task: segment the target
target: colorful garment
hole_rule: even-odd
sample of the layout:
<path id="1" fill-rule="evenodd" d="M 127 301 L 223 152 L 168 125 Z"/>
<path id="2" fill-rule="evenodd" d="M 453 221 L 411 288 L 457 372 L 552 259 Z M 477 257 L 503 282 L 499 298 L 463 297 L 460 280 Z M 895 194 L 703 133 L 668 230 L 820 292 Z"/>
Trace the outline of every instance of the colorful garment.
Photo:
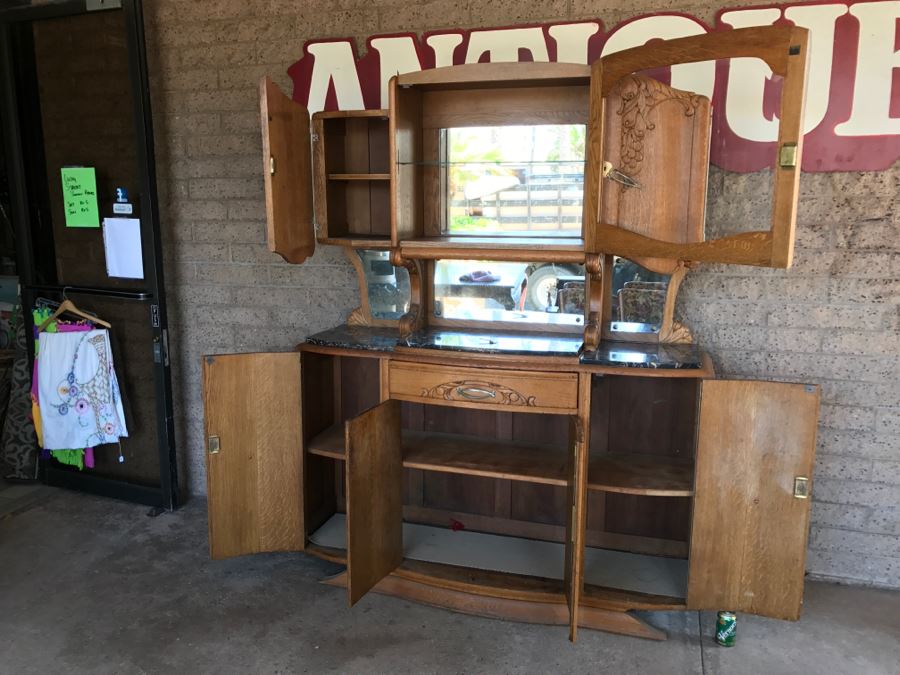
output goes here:
<path id="1" fill-rule="evenodd" d="M 51 451 L 46 449 L 43 444 L 42 424 L 39 401 L 38 384 L 39 329 L 52 315 L 51 309 L 46 307 L 40 307 L 33 310 L 34 343 L 35 358 L 33 364 L 31 394 L 32 420 L 38 444 L 43 450 L 42 456 L 46 459 L 53 457 L 62 464 L 75 466 L 82 470 L 85 466 L 93 469 L 95 465 L 93 448 L 64 449 Z M 53 320 L 44 327 L 44 332 L 84 332 L 92 329 L 93 325 L 83 321 L 72 323 L 64 321 Z"/>
<path id="2" fill-rule="evenodd" d="M 87 447 L 105 443 L 116 443 L 122 437 L 128 437 L 117 379 L 114 369 L 108 333 L 105 329 L 85 332 L 41 333 L 40 338 L 38 384 L 44 447 L 53 450 Z"/>

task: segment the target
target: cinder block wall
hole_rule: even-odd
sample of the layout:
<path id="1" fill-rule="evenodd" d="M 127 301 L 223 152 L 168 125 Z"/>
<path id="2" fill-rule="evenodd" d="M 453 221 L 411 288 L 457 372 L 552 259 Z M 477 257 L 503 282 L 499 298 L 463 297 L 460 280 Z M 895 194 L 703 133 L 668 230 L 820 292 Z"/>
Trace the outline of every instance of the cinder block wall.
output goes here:
<path id="1" fill-rule="evenodd" d="M 258 78 L 266 73 L 291 92 L 286 68 L 300 57 L 305 39 L 354 36 L 361 47 L 370 34 L 592 18 L 601 18 L 607 30 L 623 19 L 657 10 L 681 11 L 711 23 L 722 2 L 662 3 L 640 0 L 627 6 L 600 0 L 547 0 L 525 3 L 511 0 L 405 3 L 394 0 L 205 0 L 146 0 L 145 5 L 173 347 L 176 420 L 183 482 L 193 494 L 205 493 L 200 368 L 201 354 L 290 348 L 308 334 L 340 323 L 358 302 L 355 277 L 340 251 L 323 247 L 303 267 L 291 267 L 266 250 L 257 89 Z M 879 173 L 808 174 L 803 176 L 795 267 L 785 271 L 709 266 L 689 275 L 682 293 L 681 312 L 723 376 L 817 382 L 824 390 L 815 481 L 808 569 L 815 576 L 900 587 L 900 322 L 900 170 Z"/>

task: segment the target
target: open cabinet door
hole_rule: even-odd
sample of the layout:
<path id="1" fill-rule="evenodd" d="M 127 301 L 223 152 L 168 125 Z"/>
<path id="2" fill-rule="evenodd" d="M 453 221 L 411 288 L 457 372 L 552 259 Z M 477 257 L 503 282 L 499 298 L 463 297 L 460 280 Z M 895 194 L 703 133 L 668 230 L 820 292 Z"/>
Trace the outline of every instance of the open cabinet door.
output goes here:
<path id="1" fill-rule="evenodd" d="M 266 205 L 268 247 L 290 263 L 300 263 L 313 254 L 315 248 L 311 156 L 310 117 L 307 109 L 284 94 L 270 78 L 264 77 L 260 84 L 260 101 Z"/>
<path id="2" fill-rule="evenodd" d="M 627 257 L 655 271 L 670 274 L 680 260 L 781 267 L 788 267 L 792 260 L 801 159 L 803 110 L 807 64 L 808 31 L 790 25 L 733 30 L 649 44 L 604 56 L 592 64 L 591 105 L 585 185 L 585 234 L 587 251 Z M 702 93 L 672 86 L 676 82 L 706 90 Z M 727 76 L 731 78 L 727 98 L 723 93 Z"/>
<path id="3" fill-rule="evenodd" d="M 400 565 L 403 559 L 402 540 L 402 455 L 400 421 L 400 405 L 398 401 L 386 401 L 368 410 L 345 424 L 346 460 L 345 485 L 347 536 L 348 605 L 352 606 L 380 581 Z"/>
<path id="4" fill-rule="evenodd" d="M 583 588 L 587 492 L 588 450 L 583 439 L 581 420 L 575 416 L 571 416 L 569 438 L 568 505 L 565 572 L 565 592 L 570 615 L 570 641 L 576 641 L 579 616 L 579 606 Z"/>
<path id="5" fill-rule="evenodd" d="M 810 507 L 809 482 L 813 467 L 819 399 L 818 386 L 751 381 L 706 380 L 702 383 L 696 455 L 695 491 L 691 539 L 687 607 L 693 609 L 742 611 L 782 619 L 797 620 L 801 610 Z"/>
<path id="6" fill-rule="evenodd" d="M 296 352 L 206 356 L 203 363 L 210 553 L 214 559 L 267 551 L 301 551 L 305 546 L 301 413 L 301 354 Z"/>

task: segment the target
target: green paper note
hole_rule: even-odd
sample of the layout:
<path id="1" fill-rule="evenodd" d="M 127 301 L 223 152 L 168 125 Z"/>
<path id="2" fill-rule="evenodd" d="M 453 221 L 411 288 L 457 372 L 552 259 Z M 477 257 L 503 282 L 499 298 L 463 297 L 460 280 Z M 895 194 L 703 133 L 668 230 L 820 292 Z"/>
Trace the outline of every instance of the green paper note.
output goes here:
<path id="1" fill-rule="evenodd" d="M 91 167 L 63 167 L 61 171 L 64 206 L 66 227 L 77 228 L 99 228 L 100 224 L 96 185 L 95 169 Z"/>

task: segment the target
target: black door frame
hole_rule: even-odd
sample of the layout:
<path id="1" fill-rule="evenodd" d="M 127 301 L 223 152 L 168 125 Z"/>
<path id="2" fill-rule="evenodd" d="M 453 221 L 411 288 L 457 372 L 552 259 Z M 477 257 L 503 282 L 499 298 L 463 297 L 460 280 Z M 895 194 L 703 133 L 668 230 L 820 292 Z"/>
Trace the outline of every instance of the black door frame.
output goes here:
<path id="1" fill-rule="evenodd" d="M 60 2 L 35 6 L 19 6 L 0 11 L 0 105 L 10 186 L 11 209 L 17 244 L 17 265 L 24 307 L 29 308 L 40 293 L 71 292 L 149 303 L 153 340 L 154 378 L 160 475 L 158 488 L 59 468 L 46 463 L 41 464 L 41 474 L 45 483 L 171 510 L 179 506 L 179 498 L 166 309 L 151 108 L 141 0 L 64 0 Z M 129 291 L 98 287 L 79 287 L 43 284 L 37 277 L 32 242 L 31 204 L 22 145 L 19 95 L 15 75 L 14 31 L 22 31 L 26 22 L 84 14 L 96 11 L 122 11 L 124 16 L 133 104 L 139 182 L 141 199 L 140 208 L 145 291 Z M 27 335 L 32 333 L 30 312 L 24 311 Z"/>

